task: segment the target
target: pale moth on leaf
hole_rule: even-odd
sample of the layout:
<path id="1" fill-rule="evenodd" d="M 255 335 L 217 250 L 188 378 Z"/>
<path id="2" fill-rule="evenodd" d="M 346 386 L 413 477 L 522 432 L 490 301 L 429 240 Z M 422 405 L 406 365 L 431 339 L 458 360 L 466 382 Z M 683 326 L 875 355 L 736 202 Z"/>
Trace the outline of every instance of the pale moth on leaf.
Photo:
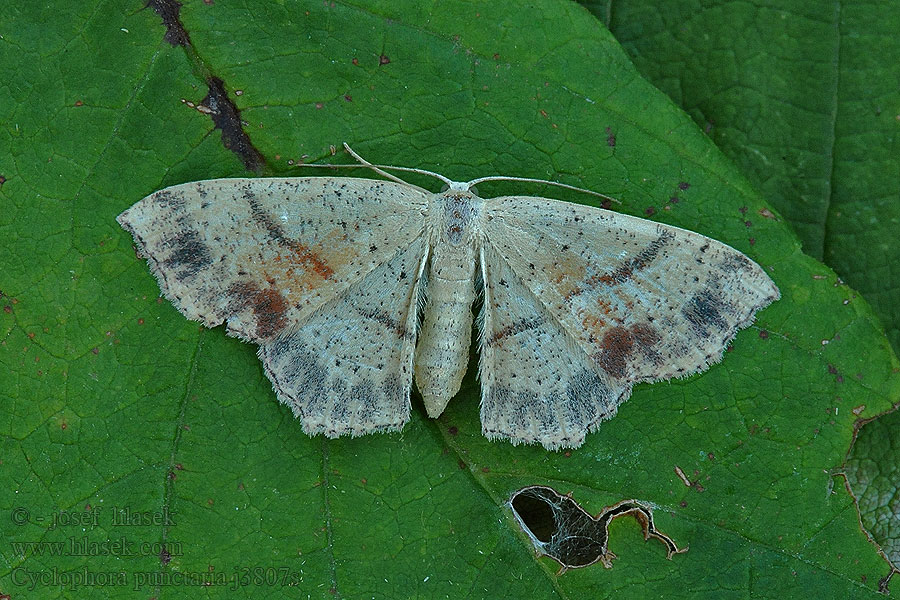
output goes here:
<path id="1" fill-rule="evenodd" d="M 341 177 L 218 179 L 173 185 L 146 197 L 117 217 L 146 257 L 163 293 L 182 314 L 211 328 L 226 321 L 228 334 L 259 344 L 258 353 L 279 400 L 291 408 L 307 433 L 333 437 L 399 429 L 408 421 L 413 373 L 429 417 L 438 417 L 459 388 L 468 364 L 475 297 L 483 290 L 479 338 L 482 430 L 489 439 L 508 438 L 513 444 L 538 442 L 549 449 L 577 446 L 627 399 L 634 384 L 687 376 L 719 361 L 728 342 L 753 320 L 755 313 L 779 297 L 779 291 L 763 269 L 732 247 L 694 232 L 606 210 L 537 197 L 511 196 L 483 199 L 472 191 L 473 184 L 501 177 L 486 177 L 461 184 L 427 171 L 447 184 L 448 190 L 436 194 L 402 181 L 361 160 L 391 181 Z M 416 311 L 424 302 L 421 326 Z"/>

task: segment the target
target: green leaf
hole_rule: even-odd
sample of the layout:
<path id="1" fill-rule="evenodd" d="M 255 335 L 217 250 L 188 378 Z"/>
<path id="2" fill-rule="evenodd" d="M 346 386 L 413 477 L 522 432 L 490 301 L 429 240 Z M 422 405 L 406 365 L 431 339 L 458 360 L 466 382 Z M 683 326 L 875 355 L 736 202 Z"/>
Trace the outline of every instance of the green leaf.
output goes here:
<path id="1" fill-rule="evenodd" d="M 900 43 L 894 33 L 900 25 L 900 13 L 858 3 L 838 3 L 825 7 L 821 3 L 796 0 L 782 4 L 681 1 L 667 4 L 664 12 L 656 2 L 628 2 L 611 9 L 608 3 L 586 3 L 595 14 L 609 24 L 642 73 L 684 109 L 792 225 L 808 253 L 823 260 L 870 302 L 883 324 L 895 352 L 900 351 L 900 246 L 895 242 L 900 228 L 900 148 L 900 92 L 895 84 L 900 74 Z M 847 471 L 849 482 L 860 498 L 862 523 L 889 555 L 895 546 L 900 523 L 889 501 L 900 491 L 900 483 L 887 449 L 900 446 L 900 428 L 893 426 L 899 417 L 890 415 L 883 424 L 864 427 L 853 448 Z M 882 457 L 877 482 L 870 479 L 874 457 Z M 900 565 L 895 551 L 893 564 Z"/>
<path id="2" fill-rule="evenodd" d="M 504 3 L 186 3 L 178 17 L 191 45 L 171 46 L 158 14 L 135 3 L 111 2 L 44 8 L 29 2 L 7 7 L 0 35 L 0 148 L 0 205 L 0 370 L 1 500 L 0 593 L 47 598 L 160 597 L 492 597 L 809 596 L 874 597 L 887 565 L 859 529 L 853 499 L 829 472 L 842 462 L 856 419 L 884 412 L 898 396 L 897 364 L 870 308 L 825 267 L 802 253 L 790 230 L 686 114 L 638 75 L 615 40 L 595 18 L 575 4 L 538 1 L 524 9 Z M 487 441 L 481 434 L 474 367 L 443 417 L 429 421 L 415 396 L 412 420 L 401 433 L 335 440 L 306 437 L 288 410 L 277 403 L 251 346 L 186 320 L 158 295 L 156 283 L 113 217 L 145 195 L 170 183 L 247 174 L 241 129 L 261 155 L 264 174 L 321 175 L 292 165 L 325 157 L 345 140 L 372 162 L 429 168 L 458 180 L 494 173 L 556 179 L 620 197 L 621 210 L 711 235 L 747 253 L 770 272 L 784 295 L 736 339 L 723 362 L 698 377 L 637 387 L 631 399 L 579 449 L 564 453 Z M 656 527 L 690 550 L 667 561 L 659 543 L 644 543 L 635 521 L 616 520 L 609 529 L 614 568 L 591 567 L 556 576 L 552 560 L 538 559 L 505 504 L 524 485 L 547 485 L 573 496 L 590 514 L 625 498 L 653 504 Z M 230 151 L 202 103 L 212 76 L 220 78 L 242 121 L 223 122 Z M 517 189 L 587 203 L 593 199 L 552 188 Z M 510 190 L 509 184 L 480 190 L 486 197 Z M 685 487 L 675 467 L 694 483 Z"/>

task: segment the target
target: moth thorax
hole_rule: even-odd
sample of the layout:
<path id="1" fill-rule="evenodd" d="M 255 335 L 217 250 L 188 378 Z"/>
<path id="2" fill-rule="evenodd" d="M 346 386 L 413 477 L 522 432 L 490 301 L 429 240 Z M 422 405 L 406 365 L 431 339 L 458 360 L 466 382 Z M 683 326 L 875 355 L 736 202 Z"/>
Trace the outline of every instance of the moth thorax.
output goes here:
<path id="1" fill-rule="evenodd" d="M 439 214 L 439 229 L 442 242 L 455 246 L 468 245 L 475 236 L 477 222 L 484 200 L 468 191 L 450 190 L 437 196 L 436 203 Z"/>

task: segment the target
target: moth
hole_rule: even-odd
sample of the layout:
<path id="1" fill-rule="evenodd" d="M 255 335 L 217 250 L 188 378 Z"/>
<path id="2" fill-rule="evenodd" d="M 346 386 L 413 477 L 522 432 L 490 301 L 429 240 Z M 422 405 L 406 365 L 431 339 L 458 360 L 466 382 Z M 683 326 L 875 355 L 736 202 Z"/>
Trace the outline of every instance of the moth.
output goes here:
<path id="1" fill-rule="evenodd" d="M 437 176 L 448 188 L 437 194 L 405 182 L 360 159 L 390 180 L 332 177 L 214 179 L 171 186 L 145 197 L 117 217 L 149 264 L 163 294 L 186 317 L 211 328 L 225 322 L 228 334 L 259 345 L 258 355 L 280 401 L 292 409 L 307 434 L 334 437 L 400 429 L 410 418 L 410 389 L 414 378 L 428 415 L 436 419 L 459 389 L 468 365 L 476 298 L 483 293 L 478 321 L 482 431 L 490 439 L 505 438 L 514 443 L 539 443 L 548 449 L 575 448 L 628 398 L 634 384 L 688 376 L 720 360 L 727 344 L 763 308 L 779 297 L 779 290 L 761 267 L 730 246 L 690 231 L 607 210 L 538 197 L 510 196 L 482 199 L 473 190 L 474 184 L 496 179 L 530 179 L 489 177 L 459 183 L 420 169 L 399 169 Z"/>

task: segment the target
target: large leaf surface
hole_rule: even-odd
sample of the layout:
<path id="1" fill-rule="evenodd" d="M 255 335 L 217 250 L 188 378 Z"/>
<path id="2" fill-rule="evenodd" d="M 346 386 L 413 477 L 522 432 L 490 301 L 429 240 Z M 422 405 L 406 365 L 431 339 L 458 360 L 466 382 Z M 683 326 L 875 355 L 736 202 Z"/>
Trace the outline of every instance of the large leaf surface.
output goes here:
<path id="1" fill-rule="evenodd" d="M 900 91 L 895 84 L 900 74 L 900 44 L 895 33 L 900 24 L 900 11 L 879 9 L 879 4 L 855 2 L 826 4 L 804 0 L 781 3 L 702 2 L 689 0 L 667 3 L 663 12 L 656 2 L 642 0 L 625 3 L 584 3 L 610 26 L 643 75 L 665 92 L 696 121 L 790 223 L 802 241 L 804 251 L 827 262 L 846 282 L 862 293 L 880 318 L 895 352 L 900 351 L 900 244 L 896 243 L 900 228 Z M 900 447 L 900 414 L 893 413 L 862 429 L 845 469 L 852 489 L 860 500 L 862 523 L 895 564 L 900 566 L 900 523 L 895 500 L 900 492 L 900 478 L 896 473 L 896 448 Z"/>
<path id="2" fill-rule="evenodd" d="M 869 307 L 827 268 L 803 254 L 789 229 L 685 113 L 638 75 L 615 40 L 594 17 L 574 4 L 539 2 L 522 9 L 482 3 L 187 3 L 179 15 L 191 44 L 173 48 L 156 12 L 124 1 L 42 9 L 29 3 L 9 9 L 0 41 L 0 136 L 11 151 L 1 154 L 0 336 L 3 510 L 0 593 L 41 597 L 521 597 L 814 595 L 873 596 L 887 565 L 859 530 L 852 498 L 829 472 L 842 462 L 856 418 L 879 414 L 897 397 L 896 363 Z M 187 321 L 165 301 L 114 215 L 163 185 L 245 173 L 248 153 L 227 123 L 229 151 L 201 103 L 210 75 L 221 79 L 268 174 L 321 174 L 291 168 L 299 159 L 318 160 L 344 140 L 373 162 L 430 168 L 458 180 L 493 173 L 557 179 L 606 192 L 623 200 L 621 210 L 709 234 L 747 253 L 771 273 L 784 296 L 737 338 L 722 363 L 699 377 L 635 388 L 632 398 L 578 450 L 562 453 L 486 441 L 480 434 L 474 368 L 442 419 L 429 421 L 416 397 L 412 420 L 401 433 L 333 441 L 306 437 L 288 410 L 278 405 L 251 347 Z M 610 546 L 619 557 L 611 571 L 595 566 L 558 576 L 550 559 L 536 559 L 504 504 L 514 490 L 535 483 L 569 492 L 591 512 L 627 497 L 655 504 L 657 527 L 691 550 L 666 562 L 662 545 L 643 542 L 633 520 L 613 523 Z M 146 523 L 113 523 L 122 508 L 146 516 Z M 584 196 L 517 187 L 516 191 L 590 202 Z M 512 189 L 485 186 L 486 197 Z M 85 511 L 97 524 L 73 522 Z M 685 487 L 676 466 L 695 483 Z"/>

